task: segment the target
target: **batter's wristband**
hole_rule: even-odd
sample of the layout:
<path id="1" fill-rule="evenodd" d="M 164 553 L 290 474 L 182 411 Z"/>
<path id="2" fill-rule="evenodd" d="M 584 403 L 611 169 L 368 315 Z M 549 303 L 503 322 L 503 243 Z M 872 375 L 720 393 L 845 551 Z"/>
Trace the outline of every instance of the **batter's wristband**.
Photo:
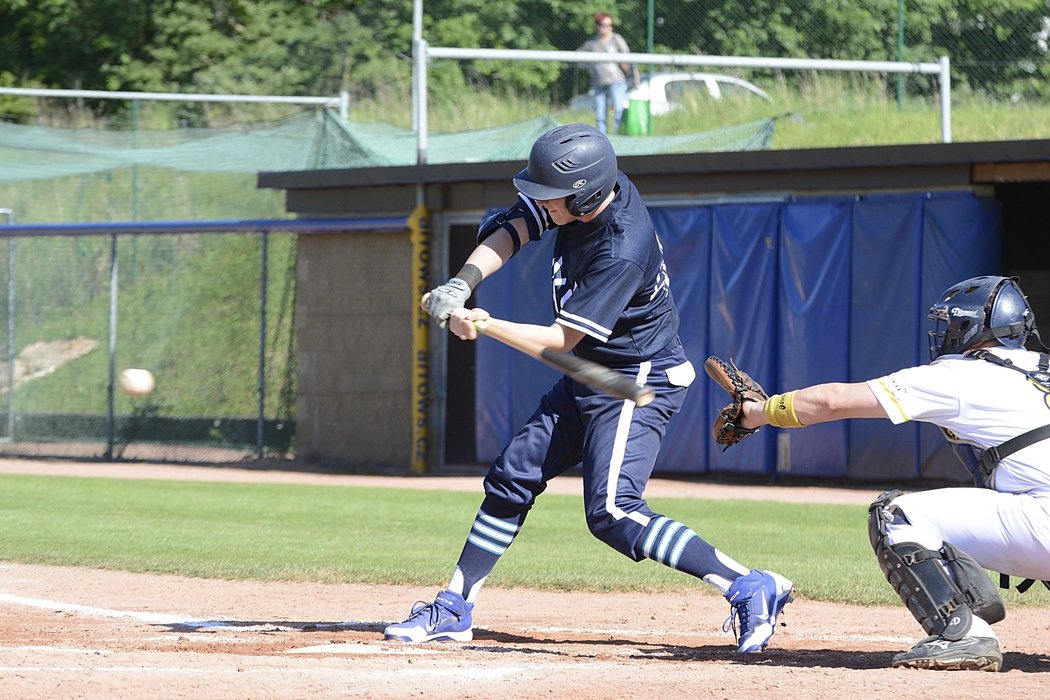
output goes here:
<path id="1" fill-rule="evenodd" d="M 473 264 L 467 263 L 463 267 L 454 277 L 466 282 L 472 292 L 480 283 L 483 279 L 483 275 L 480 269 Z"/>
<path id="2" fill-rule="evenodd" d="M 769 424 L 781 428 L 790 428 L 805 427 L 799 419 L 794 408 L 795 390 L 784 394 L 776 394 L 769 396 L 765 403 L 764 414 Z"/>

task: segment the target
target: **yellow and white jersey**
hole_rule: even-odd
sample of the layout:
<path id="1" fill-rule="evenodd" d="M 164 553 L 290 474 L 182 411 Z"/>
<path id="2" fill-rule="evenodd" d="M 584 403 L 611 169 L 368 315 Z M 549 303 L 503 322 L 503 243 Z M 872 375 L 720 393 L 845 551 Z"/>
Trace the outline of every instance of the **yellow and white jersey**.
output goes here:
<path id="1" fill-rule="evenodd" d="M 970 445 L 981 451 L 999 445 L 1023 433 L 1050 423 L 1050 389 L 1018 371 L 969 356 L 945 355 L 928 365 L 904 369 L 867 382 L 892 422 L 920 421 L 938 425 L 950 441 Z M 1050 493 L 1050 440 L 1043 440 L 1021 450 L 1001 461 L 995 476 L 995 490 L 1008 493 Z M 1038 353 L 1025 350 L 994 347 L 994 354 L 1027 371 L 1037 371 Z"/>

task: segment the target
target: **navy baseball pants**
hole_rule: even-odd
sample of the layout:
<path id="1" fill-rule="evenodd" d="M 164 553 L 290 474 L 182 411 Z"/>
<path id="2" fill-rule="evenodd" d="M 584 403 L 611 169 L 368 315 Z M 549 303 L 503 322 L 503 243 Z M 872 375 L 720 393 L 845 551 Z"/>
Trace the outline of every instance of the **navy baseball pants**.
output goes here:
<path id="1" fill-rule="evenodd" d="M 632 402 L 601 394 L 563 376 L 542 399 L 535 412 L 494 462 L 485 479 L 485 510 L 527 512 L 552 479 L 579 465 L 582 469 L 586 520 L 591 534 L 635 561 L 644 559 L 642 534 L 655 515 L 642 496 L 658 455 L 668 421 L 680 410 L 695 373 L 677 338 L 666 350 L 651 360 L 615 368 L 641 384 L 646 384 L 656 392 L 653 402 L 641 408 Z"/>

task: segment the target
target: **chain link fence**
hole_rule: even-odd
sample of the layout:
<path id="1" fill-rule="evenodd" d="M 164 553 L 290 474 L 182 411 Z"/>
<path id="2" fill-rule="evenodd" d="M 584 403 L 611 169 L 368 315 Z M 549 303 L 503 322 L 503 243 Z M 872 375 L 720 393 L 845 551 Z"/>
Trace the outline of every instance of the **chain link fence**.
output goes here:
<path id="1" fill-rule="evenodd" d="M 574 51 L 595 34 L 595 12 L 609 13 L 632 53 L 701 57 L 752 57 L 880 62 L 935 63 L 945 56 L 950 61 L 952 103 L 967 108 L 955 113 L 960 141 L 1048 137 L 1046 110 L 1050 96 L 1050 4 L 1045 0 L 1019 0 L 1008 4 L 992 0 L 862 0 L 850 4 L 834 0 L 757 0 L 749 4 L 722 0 L 630 0 L 566 5 L 550 0 L 467 11 L 461 3 L 425 1 L 421 35 L 430 47 Z M 848 74 L 806 69 L 724 68 L 713 62 L 708 66 L 639 65 L 643 76 L 664 72 L 703 71 L 733 78 L 746 80 L 770 94 L 768 101 L 744 94 L 744 99 L 711 98 L 698 83 L 690 94 L 673 96 L 681 111 L 652 115 L 650 136 L 708 131 L 758 119 L 776 119 L 777 129 L 770 148 L 832 147 L 937 141 L 938 89 L 937 76 L 873 71 Z M 586 101 L 592 83 L 586 64 L 497 60 L 486 57 L 478 60 L 430 61 L 427 78 L 433 129 L 468 124 L 474 116 L 459 95 L 494 93 L 512 101 L 525 95 L 547 99 L 556 120 L 593 121 L 593 108 Z"/>
<path id="2" fill-rule="evenodd" d="M 956 90 L 1015 100 L 1050 97 L 1050 53 L 1050 4 L 1045 0 L 862 0 L 846 3 L 839 0 L 756 0 L 744 4 L 734 0 L 620 0 L 604 3 L 577 3 L 567 6 L 553 0 L 516 3 L 512 6 L 467 12 L 458 2 L 424 1 L 423 37 L 433 46 L 575 50 L 594 34 L 593 15 L 599 11 L 612 15 L 615 31 L 625 38 L 632 52 L 728 56 L 922 62 L 937 61 L 941 55 L 951 58 Z M 529 83 L 552 85 L 559 81 L 548 71 L 521 67 L 496 73 L 485 63 L 472 66 L 475 79 L 518 84 L 519 90 Z M 587 76 L 575 67 L 566 67 L 573 77 L 558 89 L 563 96 L 586 86 Z M 476 23 L 466 31 L 448 25 L 456 18 Z M 924 84 L 916 83 L 920 94 L 929 94 Z M 518 29 L 508 33 L 505 26 L 516 24 Z"/>
<path id="3" fill-rule="evenodd" d="M 211 463 L 292 455 L 294 435 L 295 387 L 294 322 L 295 236 L 291 234 L 245 233 L 50 235 L 38 233 L 0 238 L 0 402 L 0 455 L 173 461 Z M 156 378 L 156 389 L 143 396 L 128 396 L 113 387 L 115 373 L 130 367 L 149 369 Z M 13 230 L 0 221 L 0 235 Z"/>

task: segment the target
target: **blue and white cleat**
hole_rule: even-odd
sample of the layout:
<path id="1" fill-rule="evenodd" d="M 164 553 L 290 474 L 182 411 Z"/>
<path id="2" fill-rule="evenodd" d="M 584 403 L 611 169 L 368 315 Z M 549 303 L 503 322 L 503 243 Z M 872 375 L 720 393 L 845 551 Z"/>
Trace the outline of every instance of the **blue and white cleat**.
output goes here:
<path id="1" fill-rule="evenodd" d="M 761 652 L 769 642 L 775 631 L 777 619 L 785 606 L 792 599 L 793 585 L 791 581 L 772 571 L 753 570 L 747 574 L 736 579 L 725 594 L 733 609 L 723 626 L 723 631 L 728 631 L 731 626 L 737 638 L 739 653 Z"/>
<path id="2" fill-rule="evenodd" d="M 446 590 L 439 594 L 433 603 L 418 601 L 414 604 L 410 615 L 404 622 L 385 627 L 385 639 L 409 643 L 419 643 L 431 641 L 457 641 L 464 642 L 472 640 L 472 603 L 467 603 L 459 594 Z"/>

